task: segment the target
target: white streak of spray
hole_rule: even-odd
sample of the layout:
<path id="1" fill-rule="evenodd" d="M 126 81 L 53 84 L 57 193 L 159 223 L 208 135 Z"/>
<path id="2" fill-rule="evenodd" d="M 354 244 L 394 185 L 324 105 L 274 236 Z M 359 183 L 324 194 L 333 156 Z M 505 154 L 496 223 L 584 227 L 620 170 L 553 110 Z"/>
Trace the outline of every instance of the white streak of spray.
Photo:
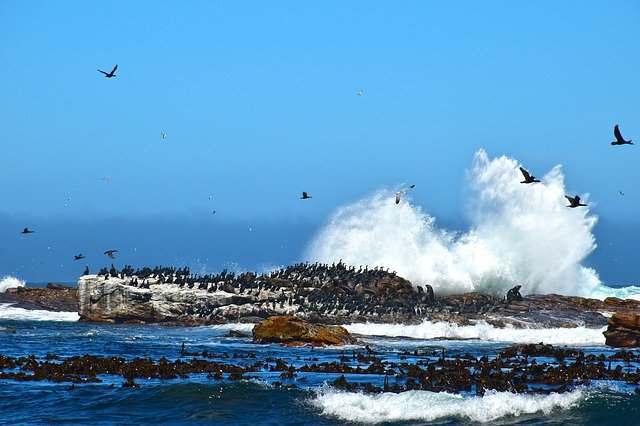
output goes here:
<path id="1" fill-rule="evenodd" d="M 436 228 L 435 220 L 419 207 L 410 205 L 405 199 L 396 205 L 393 190 L 379 190 L 370 196 L 338 209 L 325 227 L 308 246 L 306 259 L 331 264 L 341 259 L 345 264 L 388 267 L 417 285 L 430 283 L 439 294 L 475 291 L 501 295 L 516 284 L 522 285 L 522 293 L 554 293 L 591 296 L 600 291 L 602 287 L 595 271 L 580 264 L 596 246 L 592 231 L 597 219 L 589 213 L 589 207 L 567 208 L 561 167 L 557 166 L 541 179 L 541 183 L 521 184 L 522 177 L 516 160 L 504 156 L 490 160 L 484 150 L 480 150 L 475 156 L 472 168 L 469 172 L 471 195 L 469 202 L 472 213 L 472 225 L 468 233 L 458 234 Z"/>

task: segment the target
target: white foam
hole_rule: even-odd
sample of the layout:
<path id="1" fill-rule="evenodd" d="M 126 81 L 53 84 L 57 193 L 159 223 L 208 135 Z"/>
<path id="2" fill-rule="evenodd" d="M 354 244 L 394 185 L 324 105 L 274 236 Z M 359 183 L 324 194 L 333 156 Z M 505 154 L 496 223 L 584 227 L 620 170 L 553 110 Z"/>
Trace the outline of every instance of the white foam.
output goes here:
<path id="1" fill-rule="evenodd" d="M 323 415 L 336 417 L 342 421 L 369 423 L 375 423 L 405 421 L 433 421 L 449 418 L 457 418 L 465 420 L 486 423 L 510 416 L 518 417 L 525 414 L 542 413 L 547 415 L 556 410 L 566 410 L 574 407 L 586 397 L 587 392 L 582 388 L 562 394 L 538 395 L 515 394 L 510 392 L 487 391 L 483 397 L 476 396 L 466 397 L 454 394 L 423 391 L 410 391 L 399 393 L 384 393 L 376 395 L 365 395 L 361 393 L 350 393 L 323 387 L 310 402 L 321 409 Z"/>
<path id="2" fill-rule="evenodd" d="M 475 156 L 469 176 L 470 193 L 467 210 L 471 212 L 472 227 L 464 233 L 455 233 L 437 228 L 435 219 L 418 206 L 409 204 L 411 193 L 396 205 L 393 190 L 383 189 L 352 204 L 339 208 L 307 248 L 305 258 L 311 262 L 332 263 L 342 259 L 345 264 L 388 267 L 417 285 L 430 284 L 440 295 L 476 291 L 503 296 L 514 284 L 522 285 L 522 294 L 553 293 L 603 298 L 616 290 L 602 285 L 595 271 L 580 264 L 596 246 L 592 230 L 598 220 L 590 212 L 590 207 L 568 208 L 561 166 L 556 166 L 535 184 L 521 184 L 522 177 L 516 160 L 503 156 L 491 160 L 482 149 Z M 630 293 L 640 295 L 640 287 Z M 588 195 L 582 199 L 589 205 Z"/>
<path id="3" fill-rule="evenodd" d="M 364 323 L 343 325 L 351 333 L 367 336 L 406 337 L 417 339 L 433 340 L 441 338 L 466 340 L 467 339 L 476 339 L 484 341 L 512 343 L 542 343 L 555 345 L 604 345 L 605 341 L 603 333 L 606 327 L 596 329 L 583 327 L 567 328 L 546 328 L 538 329 L 528 328 L 524 329 L 511 327 L 497 328 L 483 321 L 473 325 L 461 326 L 454 323 L 425 321 L 417 325 Z"/>
<path id="4" fill-rule="evenodd" d="M 0 319 L 18 320 L 25 321 L 49 321 L 72 322 L 78 321 L 80 317 L 77 312 L 57 312 L 42 310 L 29 310 L 17 307 L 13 307 L 9 304 L 0 304 Z"/>
<path id="5" fill-rule="evenodd" d="M 25 287 L 25 282 L 19 279 L 12 276 L 7 275 L 0 279 L 0 293 L 4 293 L 6 290 L 10 288 Z"/>

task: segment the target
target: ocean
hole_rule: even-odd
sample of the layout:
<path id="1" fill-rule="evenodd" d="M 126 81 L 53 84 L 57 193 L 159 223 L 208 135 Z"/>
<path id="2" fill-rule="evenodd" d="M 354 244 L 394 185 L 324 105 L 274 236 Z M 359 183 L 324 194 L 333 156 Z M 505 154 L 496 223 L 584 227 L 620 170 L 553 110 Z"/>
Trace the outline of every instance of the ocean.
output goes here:
<path id="1" fill-rule="evenodd" d="M 637 415 L 640 411 L 640 395 L 634 393 L 637 386 L 618 381 L 594 381 L 562 393 L 534 394 L 488 391 L 481 397 L 471 392 L 454 393 L 419 391 L 369 393 L 345 391 L 331 384 L 342 375 L 337 373 L 302 372 L 304 365 L 331 363 L 346 358 L 351 365 L 368 366 L 353 357 L 369 348 L 386 362 L 413 362 L 419 353 L 435 360 L 444 351 L 448 359 L 461 355 L 496 357 L 504 348 L 516 343 L 550 343 L 557 347 L 578 349 L 586 354 L 614 355 L 618 350 L 604 346 L 603 330 L 577 329 L 535 330 L 497 329 L 487 324 L 464 327 L 445 323 L 426 323 L 412 326 L 400 325 L 353 324 L 346 327 L 361 339 L 360 344 L 337 348 L 287 347 L 251 344 L 251 324 L 192 327 L 170 327 L 155 325 L 116 325 L 79 322 L 77 314 L 29 311 L 2 305 L 0 309 L 0 355 L 14 358 L 34 356 L 39 360 L 81 357 L 87 354 L 105 357 L 140 358 L 187 362 L 203 352 L 218 360 L 236 365 L 250 365 L 258 361 L 264 362 L 263 367 L 238 380 L 225 373 L 220 378 L 202 373 L 171 379 L 135 378 L 140 387 L 122 387 L 126 379 L 117 375 L 99 375 L 100 382 L 82 383 L 0 379 L 1 423 L 14 425 L 29 424 L 209 424 L 322 425 L 345 424 L 506 424 L 553 425 L 558 424 L 607 425 L 637 424 Z M 272 363 L 279 359 L 299 370 L 293 377 L 283 378 L 281 371 L 272 371 Z M 369 381 L 382 386 L 383 375 L 344 374 L 347 381 Z M 243 333 L 245 337 L 229 337 L 231 330 Z M 638 363 L 627 363 L 624 368 L 638 368 Z"/>
<path id="2" fill-rule="evenodd" d="M 604 345 L 603 328 L 522 329 L 498 328 L 483 322 L 464 327 L 454 323 L 390 324 L 344 324 L 360 340 L 359 344 L 335 348 L 287 347 L 251 343 L 251 324 L 192 327 L 171 327 L 155 325 L 119 325 L 78 322 L 78 314 L 25 310 L 0 304 L 0 354 L 6 376 L 0 376 L 1 424 L 73 424 L 112 425 L 116 424 L 307 425 L 364 424 L 407 425 L 511 424 L 534 425 L 637 425 L 640 408 L 639 384 L 618 380 L 589 380 L 558 392 L 522 393 L 488 390 L 482 394 L 470 390 L 459 392 L 412 390 L 396 393 L 386 387 L 408 382 L 405 363 L 426 367 L 442 361 L 496 359 L 511 345 L 541 343 L 582 353 L 587 357 L 613 359 L 606 368 L 636 373 L 640 365 L 637 349 L 626 362 L 624 353 Z M 476 155 L 472 172 L 474 178 L 468 207 L 473 219 L 467 232 L 452 232 L 438 227 L 434 217 L 407 202 L 395 205 L 393 191 L 383 190 L 338 209 L 309 245 L 303 260 L 330 264 L 340 259 L 348 265 L 389 268 L 416 285 L 432 284 L 437 295 L 476 291 L 500 296 L 517 283 L 523 295 L 553 293 L 602 299 L 609 296 L 640 299 L 640 287 L 631 285 L 617 288 L 603 284 L 595 270 L 584 266 L 584 259 L 597 247 L 592 231 L 598 219 L 587 209 L 566 209 L 564 179 L 559 166 L 542 178 L 542 184 L 522 185 L 516 161 L 505 156 L 490 160 L 483 150 Z M 135 376 L 137 387 L 128 385 L 122 374 L 98 374 L 95 381 L 14 380 L 11 375 L 28 372 L 28 364 L 80 359 L 85 356 L 120 358 L 123 363 L 146 359 L 153 363 L 192 364 L 211 360 L 251 370 L 243 375 L 212 370 L 167 378 Z M 381 392 L 347 391 L 344 384 L 359 383 L 385 389 Z M 25 283 L 13 277 L 0 279 L 0 292 Z M 540 356 L 519 360 L 557 366 L 559 359 Z M 382 363 L 394 374 L 361 373 L 376 366 Z M 209 273 L 208 266 L 188 265 L 197 274 Z M 330 366 L 341 366 L 349 372 L 327 372 Z M 373 352 L 378 361 L 367 357 Z"/>

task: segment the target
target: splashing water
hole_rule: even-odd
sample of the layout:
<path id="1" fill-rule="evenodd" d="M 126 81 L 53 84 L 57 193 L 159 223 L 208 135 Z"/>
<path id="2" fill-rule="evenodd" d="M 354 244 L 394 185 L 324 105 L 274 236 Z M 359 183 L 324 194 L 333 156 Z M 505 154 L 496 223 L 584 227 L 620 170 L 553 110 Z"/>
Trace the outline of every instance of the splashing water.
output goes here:
<path id="1" fill-rule="evenodd" d="M 515 284 L 522 285 L 522 293 L 555 293 L 603 298 L 607 296 L 607 287 L 601 284 L 596 272 L 580 264 L 596 247 L 592 230 L 598 219 L 589 213 L 589 207 L 569 209 L 565 198 L 564 177 L 560 166 L 555 167 L 536 184 L 521 184 L 522 177 L 516 160 L 503 156 L 490 160 L 483 149 L 476 153 L 469 175 L 471 194 L 470 201 L 472 225 L 469 231 L 459 234 L 436 228 L 436 220 L 418 207 L 404 201 L 396 205 L 393 191 L 384 189 L 354 203 L 340 208 L 335 212 L 328 225 L 316 236 L 307 249 L 306 259 L 330 264 L 342 259 L 345 264 L 388 267 L 416 285 L 429 284 L 439 293 L 446 294 L 474 291 L 502 295 Z"/>
<path id="2" fill-rule="evenodd" d="M 23 287 L 25 286 L 25 282 L 19 279 L 12 276 L 7 275 L 0 279 L 0 293 L 4 293 L 7 289 L 12 288 Z"/>

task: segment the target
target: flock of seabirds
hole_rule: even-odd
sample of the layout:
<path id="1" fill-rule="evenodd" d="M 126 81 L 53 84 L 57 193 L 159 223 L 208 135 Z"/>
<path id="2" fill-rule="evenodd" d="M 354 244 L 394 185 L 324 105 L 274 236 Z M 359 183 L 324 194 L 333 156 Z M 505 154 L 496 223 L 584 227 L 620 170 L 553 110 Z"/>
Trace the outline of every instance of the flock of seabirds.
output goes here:
<path id="1" fill-rule="evenodd" d="M 614 146 L 629 145 L 633 145 L 632 140 L 627 140 L 623 137 L 617 124 L 613 128 L 615 140 L 610 143 Z M 564 195 L 570 204 L 565 207 L 573 208 L 587 206 L 586 204 L 582 203 L 579 195 L 572 196 Z M 528 171 L 522 167 L 518 167 L 525 179 L 520 183 L 527 184 L 541 182 Z M 415 187 L 415 183 L 399 190 L 395 194 L 395 203 L 399 204 L 402 197 L 406 192 Z M 116 77 L 116 72 L 119 66 L 116 64 L 110 72 L 108 72 L 98 69 L 106 78 L 111 78 Z M 103 253 L 111 259 L 115 259 L 115 253 L 119 250 L 113 249 L 109 249 Z M 302 191 L 300 199 L 305 200 L 314 198 L 306 191 Z M 25 235 L 34 233 L 35 231 L 26 226 L 20 233 Z M 77 261 L 85 258 L 84 254 L 80 253 L 74 256 L 74 260 Z M 365 93 L 361 88 L 356 94 L 361 96 Z M 162 139 L 167 137 L 166 133 L 160 132 Z M 109 180 L 110 176 L 106 176 L 103 180 Z M 88 265 L 85 270 L 85 274 L 88 274 Z M 620 195 L 624 195 L 620 190 Z M 212 212 L 215 214 L 215 210 Z"/>

